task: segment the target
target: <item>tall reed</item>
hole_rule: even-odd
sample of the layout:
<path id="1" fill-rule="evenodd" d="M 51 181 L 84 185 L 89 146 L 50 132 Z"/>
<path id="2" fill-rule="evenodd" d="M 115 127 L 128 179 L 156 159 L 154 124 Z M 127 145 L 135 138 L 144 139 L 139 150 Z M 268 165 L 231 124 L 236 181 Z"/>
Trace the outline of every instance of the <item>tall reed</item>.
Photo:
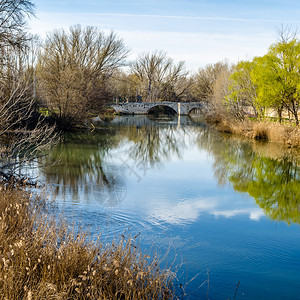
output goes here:
<path id="1" fill-rule="evenodd" d="M 219 131 L 237 134 L 245 136 L 252 139 L 261 140 L 267 140 L 267 141 L 279 143 L 287 145 L 290 147 L 300 147 L 300 127 L 295 125 L 287 124 L 281 124 L 268 121 L 259 121 L 246 119 L 242 121 L 236 119 L 229 115 L 225 113 L 220 113 L 214 111 L 206 115 L 206 120 L 208 124 L 215 126 Z"/>
<path id="2" fill-rule="evenodd" d="M 134 240 L 125 240 L 107 245 L 102 244 L 101 240 L 95 241 L 90 241 L 88 235 L 83 232 L 75 233 L 63 222 L 47 216 L 41 208 L 45 203 L 42 197 L 33 195 L 21 189 L 0 186 L 0 299 L 135 299 L 166 299 L 174 297 L 171 274 L 168 269 L 163 271 L 159 269 L 158 260 L 142 254 L 136 245 Z"/>

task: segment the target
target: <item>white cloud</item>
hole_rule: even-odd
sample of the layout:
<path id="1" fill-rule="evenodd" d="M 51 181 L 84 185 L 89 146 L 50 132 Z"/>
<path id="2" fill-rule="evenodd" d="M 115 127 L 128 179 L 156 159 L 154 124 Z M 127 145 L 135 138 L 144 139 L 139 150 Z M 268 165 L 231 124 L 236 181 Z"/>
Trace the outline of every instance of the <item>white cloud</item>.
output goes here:
<path id="1" fill-rule="evenodd" d="M 172 224 L 182 224 L 188 222 L 192 222 L 196 220 L 202 212 L 206 212 L 211 210 L 217 205 L 213 199 L 201 199 L 201 200 L 181 202 L 176 205 L 168 207 L 161 208 L 158 210 L 151 212 L 151 218 L 156 222 L 157 220 L 166 222 Z"/>
<path id="2" fill-rule="evenodd" d="M 214 216 L 218 218 L 219 217 L 231 218 L 236 216 L 245 215 L 249 215 L 249 219 L 253 221 L 258 221 L 265 215 L 262 209 L 255 207 L 249 207 L 247 202 L 238 204 L 242 205 L 247 207 L 232 209 L 222 209 L 222 206 L 230 204 L 230 206 L 237 205 L 237 203 L 226 203 L 226 201 L 214 198 L 204 198 L 202 199 L 193 199 L 176 203 L 178 204 L 166 203 L 157 209 L 152 209 L 149 214 L 149 218 L 152 223 L 156 223 L 162 221 L 171 224 L 175 224 L 180 225 L 193 222 L 197 220 L 202 214 L 209 214 Z"/>
<path id="3" fill-rule="evenodd" d="M 217 217 L 222 217 L 231 218 L 235 216 L 242 215 L 249 215 L 250 220 L 257 221 L 258 221 L 265 215 L 263 211 L 261 209 L 257 208 L 250 208 L 246 209 L 240 209 L 224 210 L 217 211 L 219 210 L 217 210 L 210 213 Z"/>
<path id="4" fill-rule="evenodd" d="M 258 209 L 256 210 L 254 210 L 250 212 L 250 219 L 254 221 L 259 221 L 261 217 L 262 219 L 263 215 L 264 217 L 265 215 L 263 211 L 264 210 Z"/>

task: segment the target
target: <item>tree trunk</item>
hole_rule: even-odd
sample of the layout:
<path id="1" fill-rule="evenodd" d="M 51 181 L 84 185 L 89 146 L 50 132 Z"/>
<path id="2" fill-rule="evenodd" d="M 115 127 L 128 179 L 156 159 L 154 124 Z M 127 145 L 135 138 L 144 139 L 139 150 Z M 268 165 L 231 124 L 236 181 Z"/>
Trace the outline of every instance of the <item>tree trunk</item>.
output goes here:
<path id="1" fill-rule="evenodd" d="M 299 124 L 298 114 L 297 110 L 294 114 L 297 127 Z"/>
<path id="2" fill-rule="evenodd" d="M 292 112 L 294 116 L 297 127 L 299 124 L 298 113 L 298 109 L 297 109 L 294 101 L 290 101 L 292 102 Z"/>
<path id="3" fill-rule="evenodd" d="M 280 125 L 282 122 L 282 115 L 283 107 L 282 106 L 278 108 L 277 109 L 278 118 Z"/>

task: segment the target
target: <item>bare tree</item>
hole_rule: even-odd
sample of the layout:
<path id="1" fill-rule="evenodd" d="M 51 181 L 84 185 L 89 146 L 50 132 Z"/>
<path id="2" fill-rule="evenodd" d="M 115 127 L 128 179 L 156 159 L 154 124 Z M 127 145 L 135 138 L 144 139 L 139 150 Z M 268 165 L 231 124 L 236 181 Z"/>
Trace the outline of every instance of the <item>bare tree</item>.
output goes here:
<path id="1" fill-rule="evenodd" d="M 230 118 L 232 120 L 238 119 L 243 121 L 244 117 L 243 105 L 241 101 L 232 101 L 228 96 L 230 92 L 230 86 L 232 82 L 231 76 L 234 68 L 224 68 L 219 74 L 216 79 L 213 89 L 213 94 L 210 103 L 210 107 L 212 111 L 219 114 L 223 114 L 226 118 Z"/>
<path id="2" fill-rule="evenodd" d="M 0 47 L 8 46 L 19 47 L 23 47 L 24 42 L 27 38 L 24 28 L 26 24 L 26 16 L 33 15 L 33 10 L 34 4 L 29 0 L 0 0 Z"/>
<path id="3" fill-rule="evenodd" d="M 132 74 L 134 74 L 138 79 L 140 91 L 142 91 L 142 95 L 145 102 L 152 102 L 164 100 L 171 101 L 177 100 L 179 96 L 183 93 L 186 87 L 180 86 L 183 82 L 182 79 L 187 77 L 188 72 L 185 71 L 184 62 L 180 62 L 176 65 L 171 58 L 167 57 L 166 53 L 155 51 L 157 52 L 143 54 L 134 62 L 130 66 Z"/>
<path id="4" fill-rule="evenodd" d="M 295 29 L 293 31 L 292 27 L 287 25 L 281 24 L 281 26 L 276 28 L 277 30 L 277 41 L 278 43 L 282 43 L 284 44 L 297 39 L 298 31 L 299 30 Z"/>
<path id="5" fill-rule="evenodd" d="M 24 82 L 18 82 L 4 103 L 0 107 L 0 179 L 11 182 L 15 180 L 19 181 L 25 179 L 28 174 L 22 173 L 22 169 L 25 165 L 35 161 L 39 154 L 53 145 L 56 141 L 57 134 L 54 126 L 48 126 L 42 117 L 36 114 L 34 109 L 35 103 L 33 98 L 29 99 L 26 95 L 28 85 Z"/>
<path id="6" fill-rule="evenodd" d="M 33 13 L 33 5 L 31 1 L 21 0 L 7 1 L 9 0 L 0 0 L 0 50 L 1 54 L 0 65 L 0 179 L 8 181 L 20 180 L 24 179 L 22 169 L 25 164 L 33 161 L 41 151 L 47 148 L 55 142 L 56 136 L 54 132 L 55 128 L 47 125 L 36 111 L 35 104 L 32 92 L 33 80 L 34 55 L 30 46 L 31 38 L 25 34 L 24 28 L 26 21 L 25 17 Z"/>
<path id="7" fill-rule="evenodd" d="M 209 102 L 213 99 L 214 91 L 215 84 L 219 76 L 223 71 L 227 71 L 229 67 L 227 63 L 225 62 L 219 62 L 217 63 L 208 65 L 204 68 L 200 69 L 194 77 L 194 82 L 193 86 L 192 91 L 194 98 L 198 100 L 199 101 Z"/>
<path id="8" fill-rule="evenodd" d="M 87 112 L 91 109 L 97 107 L 99 99 L 105 98 L 105 85 L 116 69 L 122 65 L 128 52 L 122 40 L 117 38 L 115 34 L 111 33 L 107 36 L 96 28 L 92 27 L 81 28 L 80 24 L 69 28 L 69 33 L 62 30 L 57 30 L 48 35 L 44 48 L 40 56 L 37 73 L 40 90 L 40 95 L 44 100 L 51 111 L 56 115 L 63 126 L 66 129 L 85 120 Z"/>
<path id="9" fill-rule="evenodd" d="M 125 101 L 134 102 L 139 101 L 140 97 L 140 91 L 138 83 L 138 78 L 133 74 L 129 74 L 121 70 L 117 70 L 109 80 L 108 84 L 111 95 L 115 100 L 120 101 Z"/>

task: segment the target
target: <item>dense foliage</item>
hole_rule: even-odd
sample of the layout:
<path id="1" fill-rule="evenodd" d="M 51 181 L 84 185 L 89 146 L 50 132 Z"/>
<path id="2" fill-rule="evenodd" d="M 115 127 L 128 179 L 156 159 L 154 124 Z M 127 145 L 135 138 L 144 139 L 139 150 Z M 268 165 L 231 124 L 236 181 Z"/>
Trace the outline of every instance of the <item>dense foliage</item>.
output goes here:
<path id="1" fill-rule="evenodd" d="M 255 114 L 261 117 L 266 116 L 266 109 L 274 109 L 277 113 L 279 122 L 282 122 L 282 112 L 287 112 L 290 119 L 293 118 L 296 124 L 299 125 L 299 116 L 298 116 L 300 101 L 300 46 L 299 42 L 296 38 L 290 39 L 283 38 L 275 44 L 271 45 L 266 55 L 254 58 L 252 61 L 243 61 L 237 64 L 231 78 L 231 82 L 227 98 L 227 103 L 234 102 L 245 106 L 249 105 L 253 107 Z"/>

